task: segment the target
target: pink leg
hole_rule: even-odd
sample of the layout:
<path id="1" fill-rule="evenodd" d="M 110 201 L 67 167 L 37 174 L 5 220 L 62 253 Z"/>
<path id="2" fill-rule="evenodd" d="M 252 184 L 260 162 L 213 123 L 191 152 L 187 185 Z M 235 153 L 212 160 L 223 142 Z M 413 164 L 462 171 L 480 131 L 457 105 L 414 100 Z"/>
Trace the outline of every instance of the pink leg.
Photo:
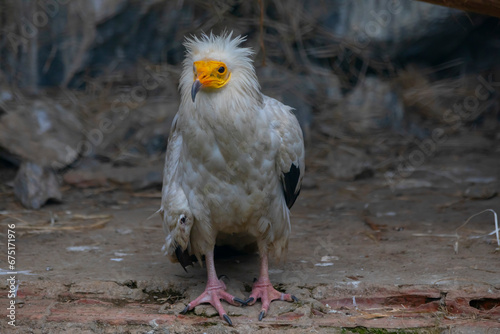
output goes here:
<path id="1" fill-rule="evenodd" d="M 232 321 L 226 313 L 220 301 L 222 299 L 233 305 L 238 306 L 245 303 L 244 301 L 231 295 L 225 291 L 226 289 L 224 282 L 218 279 L 216 273 L 214 264 L 213 251 L 205 253 L 205 258 L 207 269 L 207 274 L 208 278 L 205 291 L 197 298 L 189 303 L 181 313 L 183 314 L 197 306 L 204 303 L 210 303 L 218 312 L 221 318 L 227 321 L 229 325 L 232 325 Z"/>
<path id="2" fill-rule="evenodd" d="M 254 282 L 251 295 L 245 302 L 245 305 L 253 305 L 260 298 L 262 302 L 262 307 L 261 311 L 259 315 L 259 321 L 261 321 L 268 311 L 271 302 L 275 300 L 279 300 L 299 302 L 295 296 L 288 294 L 282 293 L 276 290 L 272 285 L 269 279 L 268 268 L 268 260 L 267 253 L 261 257 L 260 278 Z"/>

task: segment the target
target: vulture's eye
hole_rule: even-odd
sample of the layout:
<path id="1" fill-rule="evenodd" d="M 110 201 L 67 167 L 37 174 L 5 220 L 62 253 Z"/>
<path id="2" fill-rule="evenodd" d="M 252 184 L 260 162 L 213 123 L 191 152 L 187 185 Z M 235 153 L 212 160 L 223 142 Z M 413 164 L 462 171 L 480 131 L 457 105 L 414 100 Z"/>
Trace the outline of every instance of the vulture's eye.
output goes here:
<path id="1" fill-rule="evenodd" d="M 221 66 L 218 70 L 219 73 L 222 74 L 225 72 L 225 67 L 223 66 Z"/>
<path id="2" fill-rule="evenodd" d="M 185 224 L 186 222 L 186 218 L 183 214 L 180 219 L 181 224 Z"/>

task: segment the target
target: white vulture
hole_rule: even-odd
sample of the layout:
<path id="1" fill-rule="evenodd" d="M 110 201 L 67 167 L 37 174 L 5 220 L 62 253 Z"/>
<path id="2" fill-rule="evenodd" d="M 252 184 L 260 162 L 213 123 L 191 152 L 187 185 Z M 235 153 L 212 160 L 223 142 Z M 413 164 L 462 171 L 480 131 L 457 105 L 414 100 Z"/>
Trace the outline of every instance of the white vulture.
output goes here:
<path id="1" fill-rule="evenodd" d="M 251 305 L 261 298 L 262 304 L 259 321 L 266 315 L 271 301 L 276 300 L 297 301 L 296 297 L 276 291 L 270 281 L 268 271 L 268 255 L 279 259 L 286 251 L 291 230 L 289 211 L 299 194 L 305 168 L 303 135 L 299 123 L 289 107 L 272 98 L 262 94 L 251 59 L 252 49 L 240 47 L 245 38 L 240 36 L 232 39 L 232 33 L 225 33 L 219 36 L 211 34 L 186 39 L 184 45 L 187 50 L 180 82 L 181 103 L 171 128 L 165 164 L 161 212 L 167 236 L 164 249 L 173 261 L 178 260 L 183 267 L 192 263 L 190 259 L 193 254 L 200 263 L 205 256 L 208 277 L 205 291 L 185 307 L 184 313 L 202 303 L 210 303 L 216 308 L 220 316 L 232 325 L 231 321 L 221 304 L 221 299 L 233 305 Z M 245 301 L 227 293 L 225 285 L 217 276 L 214 264 L 214 247 L 223 237 L 226 243 L 240 243 L 242 235 L 248 236 L 248 240 L 256 241 L 260 255 L 260 277 L 254 282 L 251 296 Z"/>

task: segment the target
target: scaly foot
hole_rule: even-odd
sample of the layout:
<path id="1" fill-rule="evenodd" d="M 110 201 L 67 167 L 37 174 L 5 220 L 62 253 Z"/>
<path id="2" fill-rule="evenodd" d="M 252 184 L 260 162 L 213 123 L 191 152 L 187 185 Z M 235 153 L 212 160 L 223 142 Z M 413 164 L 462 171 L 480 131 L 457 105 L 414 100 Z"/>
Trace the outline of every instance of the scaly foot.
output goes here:
<path id="1" fill-rule="evenodd" d="M 253 305 L 260 298 L 262 302 L 262 307 L 261 311 L 259 315 L 259 321 L 261 321 L 268 311 L 271 302 L 275 300 L 280 300 L 292 302 L 298 302 L 298 300 L 295 296 L 288 294 L 282 293 L 276 290 L 268 279 L 259 279 L 254 282 L 251 295 L 244 303 L 244 305 Z"/>
<path id="2" fill-rule="evenodd" d="M 226 313 L 220 301 L 221 299 L 224 300 L 230 304 L 237 306 L 244 304 L 244 301 L 239 298 L 233 296 L 225 291 L 226 287 L 223 281 L 219 279 L 212 282 L 208 281 L 205 291 L 197 298 L 189 303 L 186 307 L 181 313 L 184 314 L 189 311 L 193 309 L 197 306 L 204 303 L 208 303 L 212 305 L 218 312 L 220 317 L 228 322 L 228 324 L 232 326 L 232 321 Z"/>

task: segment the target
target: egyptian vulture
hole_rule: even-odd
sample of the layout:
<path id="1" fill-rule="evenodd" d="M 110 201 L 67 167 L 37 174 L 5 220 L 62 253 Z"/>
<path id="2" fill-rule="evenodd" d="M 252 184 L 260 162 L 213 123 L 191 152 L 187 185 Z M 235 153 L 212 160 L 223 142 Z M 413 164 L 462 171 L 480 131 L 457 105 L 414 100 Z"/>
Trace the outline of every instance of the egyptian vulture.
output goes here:
<path id="1" fill-rule="evenodd" d="M 289 211 L 299 194 L 305 168 L 303 135 L 299 123 L 289 107 L 272 98 L 262 94 L 251 59 L 253 50 L 239 46 L 246 39 L 240 36 L 233 38 L 231 32 L 218 36 L 211 34 L 186 39 L 184 45 L 187 51 L 179 86 L 181 97 L 180 107 L 173 121 L 167 149 L 162 195 L 161 212 L 167 237 L 164 249 L 173 261 L 179 261 L 183 267 L 191 263 L 192 254 L 201 262 L 205 258 L 208 278 L 205 291 L 185 307 L 184 313 L 202 303 L 209 303 L 216 308 L 221 318 L 232 324 L 221 303 L 221 299 L 233 305 L 251 305 L 261 298 L 262 305 L 259 320 L 266 316 L 271 300 L 297 301 L 296 297 L 276 291 L 270 281 L 268 271 L 268 257 L 280 258 L 286 251 L 291 231 Z M 251 294 L 245 301 L 226 292 L 224 282 L 218 279 L 214 264 L 214 246 L 221 238 L 228 242 L 241 243 L 240 235 L 245 235 L 251 240 L 256 241 L 260 256 L 260 277 L 254 282 Z"/>

